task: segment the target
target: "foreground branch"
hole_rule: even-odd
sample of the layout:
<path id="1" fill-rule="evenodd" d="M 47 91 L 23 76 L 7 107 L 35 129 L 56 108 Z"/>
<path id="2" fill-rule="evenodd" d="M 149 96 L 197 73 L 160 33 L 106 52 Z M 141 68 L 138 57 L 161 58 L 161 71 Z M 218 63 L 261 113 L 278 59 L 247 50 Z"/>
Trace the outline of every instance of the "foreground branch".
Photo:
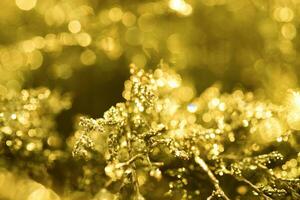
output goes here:
<path id="1" fill-rule="evenodd" d="M 198 156 L 195 157 L 195 162 L 205 171 L 213 184 L 215 188 L 217 193 L 221 195 L 224 199 L 229 200 L 230 200 L 228 196 L 225 193 L 221 187 L 220 187 L 218 179 L 217 179 L 204 160 Z"/>

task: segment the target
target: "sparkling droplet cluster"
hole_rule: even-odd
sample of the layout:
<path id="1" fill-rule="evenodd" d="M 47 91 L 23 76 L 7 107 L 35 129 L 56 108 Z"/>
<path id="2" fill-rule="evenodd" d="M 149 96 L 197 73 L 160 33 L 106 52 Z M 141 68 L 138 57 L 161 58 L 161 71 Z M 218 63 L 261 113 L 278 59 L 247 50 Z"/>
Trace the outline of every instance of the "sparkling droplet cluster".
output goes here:
<path id="1" fill-rule="evenodd" d="M 224 190 L 219 179 L 226 175 L 239 183 L 238 195 L 255 196 L 260 196 L 265 199 L 292 197 L 299 197 L 299 181 L 296 170 L 289 168 L 298 166 L 296 158 L 282 163 L 286 158 L 278 151 L 272 151 L 272 145 L 279 149 L 280 145 L 289 145 L 293 147 L 296 131 L 294 126 L 290 124 L 289 113 L 295 109 L 295 92 L 288 96 L 282 105 L 275 104 L 265 99 L 256 97 L 254 93 L 237 90 L 230 94 L 222 93 L 219 86 L 213 86 L 204 91 L 199 97 L 195 97 L 189 100 L 178 98 L 177 91 L 186 86 L 179 76 L 175 73 L 166 64 L 161 63 L 160 67 L 153 71 L 147 72 L 132 65 L 130 70 L 131 76 L 125 84 L 123 95 L 126 101 L 110 108 L 100 119 L 80 118 L 80 129 L 81 135 L 77 141 L 73 152 L 75 156 L 79 155 L 92 160 L 94 156 L 102 155 L 105 160 L 106 164 L 103 168 L 108 183 L 99 187 L 110 188 L 112 192 L 121 197 L 131 196 L 136 199 L 147 197 L 147 183 L 153 181 L 160 182 L 168 182 L 168 189 L 162 194 L 173 198 L 192 199 L 201 197 L 204 189 L 199 183 L 199 179 L 204 179 L 211 183 L 209 199 L 217 198 L 230 199 L 229 195 Z M 124 188 L 129 188 L 133 191 L 130 195 L 123 192 Z M 94 136 L 101 134 L 101 138 Z"/>
<path id="2" fill-rule="evenodd" d="M 19 168 L 26 171 L 37 173 L 41 170 L 43 170 L 43 165 L 51 165 L 54 161 L 63 157 L 65 153 L 61 149 L 63 142 L 57 132 L 54 121 L 55 117 L 63 110 L 70 108 L 71 104 L 69 95 L 62 95 L 55 91 L 51 91 L 45 88 L 37 88 L 39 89 L 22 90 L 22 91 L 3 96 L 0 96 L 0 132 L 1 160 L 4 160 L 8 168 Z M 17 160 L 9 160 L 9 157 L 18 158 Z M 34 166 L 34 170 L 30 168 Z M 36 167 L 42 165 L 38 168 Z"/>

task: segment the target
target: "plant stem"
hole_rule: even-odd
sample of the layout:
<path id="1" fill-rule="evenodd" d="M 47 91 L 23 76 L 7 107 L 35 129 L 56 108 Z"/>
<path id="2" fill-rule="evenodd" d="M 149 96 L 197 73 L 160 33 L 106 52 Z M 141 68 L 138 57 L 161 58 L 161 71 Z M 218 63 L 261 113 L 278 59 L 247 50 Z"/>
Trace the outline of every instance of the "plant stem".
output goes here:
<path id="1" fill-rule="evenodd" d="M 198 156 L 195 157 L 195 162 L 205 171 L 213 184 L 218 194 L 219 194 L 226 200 L 230 200 L 230 198 L 228 197 L 220 186 L 219 184 L 219 180 L 217 179 L 204 160 Z"/>
<path id="2" fill-rule="evenodd" d="M 259 194 L 263 196 L 264 198 L 264 199 L 268 200 L 272 200 L 272 198 L 271 198 L 258 189 L 255 185 L 245 178 L 243 177 L 238 177 L 237 179 L 247 184 L 248 185 Z"/>

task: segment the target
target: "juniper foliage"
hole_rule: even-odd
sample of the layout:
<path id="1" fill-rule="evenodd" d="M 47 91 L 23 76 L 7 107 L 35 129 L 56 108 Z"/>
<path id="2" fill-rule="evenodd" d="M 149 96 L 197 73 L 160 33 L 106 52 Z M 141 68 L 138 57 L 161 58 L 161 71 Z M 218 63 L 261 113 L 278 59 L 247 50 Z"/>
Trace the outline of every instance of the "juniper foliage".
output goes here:
<path id="1" fill-rule="evenodd" d="M 299 168 L 299 154 L 293 153 L 284 156 L 281 152 L 283 146 L 298 153 L 299 146 L 295 141 L 297 137 L 295 122 L 290 122 L 287 116 L 293 111 L 288 104 L 277 105 L 265 99 L 256 98 L 253 93 L 237 90 L 230 94 L 221 94 L 220 88 L 214 86 L 206 90 L 198 97 L 188 102 L 181 97 L 180 88 L 185 86 L 179 75 L 162 63 L 156 70 L 147 72 L 132 65 L 130 69 L 131 75 L 129 80 L 125 82 L 125 88 L 123 94 L 125 101 L 117 104 L 104 113 L 103 118 L 93 119 L 82 116 L 73 155 L 86 159 L 86 163 L 97 159 L 104 172 L 99 174 L 107 181 L 97 186 L 100 195 L 110 195 L 116 198 L 125 199 L 149 199 L 153 198 L 166 199 L 230 199 L 234 198 L 261 199 L 299 199 L 300 195 Z M 288 171 L 288 159 L 293 159 L 292 164 L 298 167 L 295 172 Z M 225 182 L 229 182 L 235 187 L 229 186 Z M 291 93 L 292 97 L 299 94 Z M 91 183 L 90 187 L 96 186 Z"/>

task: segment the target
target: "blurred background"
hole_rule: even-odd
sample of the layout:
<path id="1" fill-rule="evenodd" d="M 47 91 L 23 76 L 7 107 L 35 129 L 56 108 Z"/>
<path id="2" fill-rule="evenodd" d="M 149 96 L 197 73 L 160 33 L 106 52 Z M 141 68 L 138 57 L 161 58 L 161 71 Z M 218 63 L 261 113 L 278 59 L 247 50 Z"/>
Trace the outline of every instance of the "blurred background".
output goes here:
<path id="1" fill-rule="evenodd" d="M 129 64 L 134 62 L 139 68 L 154 69 L 162 60 L 181 75 L 183 80 L 192 88 L 192 96 L 194 97 L 213 84 L 220 83 L 224 91 L 232 91 L 235 87 L 258 92 L 276 102 L 280 102 L 288 88 L 296 88 L 298 84 L 300 61 L 297 59 L 300 41 L 298 36 L 300 0 L 146 0 L 142 1 L 136 0 L 0 0 L 0 94 L 15 93 L 24 89 L 44 87 L 72 95 L 72 108 L 61 112 L 56 117 L 58 131 L 62 138 L 67 138 L 74 133 L 74 122 L 79 113 L 93 117 L 101 117 L 104 111 L 116 103 L 122 101 L 123 82 L 129 77 Z"/>

